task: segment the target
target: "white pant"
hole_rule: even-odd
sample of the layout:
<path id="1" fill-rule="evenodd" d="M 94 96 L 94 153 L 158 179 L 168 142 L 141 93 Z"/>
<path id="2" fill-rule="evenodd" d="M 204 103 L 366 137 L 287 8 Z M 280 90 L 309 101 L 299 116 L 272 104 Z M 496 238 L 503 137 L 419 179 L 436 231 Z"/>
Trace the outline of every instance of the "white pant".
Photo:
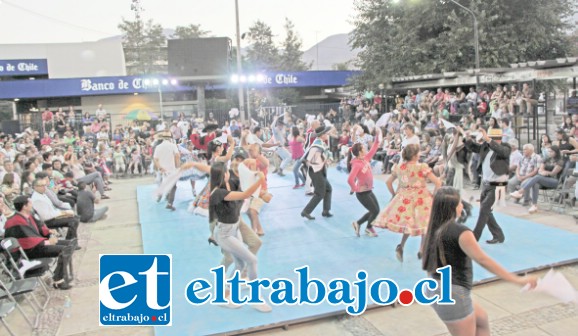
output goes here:
<path id="1" fill-rule="evenodd" d="M 281 158 L 282 162 L 281 161 L 280 168 L 282 172 L 289 164 L 290 164 L 292 160 L 290 152 L 285 148 L 283 147 L 278 147 L 275 151 L 277 155 Z"/>

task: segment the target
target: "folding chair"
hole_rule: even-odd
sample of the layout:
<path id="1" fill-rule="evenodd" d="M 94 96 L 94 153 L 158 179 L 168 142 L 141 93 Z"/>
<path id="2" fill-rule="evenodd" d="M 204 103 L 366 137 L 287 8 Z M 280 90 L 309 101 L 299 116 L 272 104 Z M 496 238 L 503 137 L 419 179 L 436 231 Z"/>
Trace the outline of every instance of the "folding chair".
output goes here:
<path id="1" fill-rule="evenodd" d="M 36 329 L 40 321 L 41 313 L 42 308 L 33 293 L 35 289 L 39 286 L 39 281 L 37 278 L 33 278 L 20 280 L 14 280 L 11 273 L 6 264 L 6 258 L 4 255 L 0 255 L 0 266 L 3 272 L 8 276 L 4 280 L 0 279 L 0 299 L 8 299 L 14 303 L 16 308 L 18 309 L 32 329 Z M 15 297 L 17 296 L 22 296 L 29 304 L 35 313 L 36 316 L 34 324 L 17 303 Z M 28 296 L 28 294 L 32 295 L 33 299 L 32 301 Z"/>
<path id="2" fill-rule="evenodd" d="M 567 185 L 568 178 L 572 175 L 573 168 L 566 168 L 562 173 L 559 178 L 556 188 L 540 188 L 539 194 L 539 198 L 541 197 L 543 202 L 547 205 L 549 211 L 555 211 L 559 213 L 565 213 L 567 205 L 565 200 L 568 195 L 572 195 L 574 192 L 574 188 L 568 188 Z"/>
<path id="3" fill-rule="evenodd" d="M 15 336 L 14 332 L 11 329 L 5 320 L 10 313 L 17 307 L 17 303 L 15 301 L 5 300 L 0 300 L 0 321 L 4 327 L 8 332 L 10 336 Z"/>
<path id="4" fill-rule="evenodd" d="M 19 279 L 22 280 L 29 278 L 38 279 L 43 289 L 46 299 L 43 305 L 39 305 L 42 309 L 46 309 L 51 297 L 48 290 L 48 286 L 42 278 L 41 278 L 44 272 L 27 274 L 28 271 L 32 270 L 36 267 L 40 266 L 44 263 L 48 265 L 47 269 L 52 273 L 50 268 L 53 261 L 53 258 L 44 258 L 32 260 L 29 259 L 16 238 L 11 237 L 0 240 L 0 245 L 6 253 L 7 260 L 17 274 Z M 7 271 L 12 279 L 17 280 L 10 268 L 5 265 Z M 13 254 L 18 253 L 20 257 L 16 261 Z"/>

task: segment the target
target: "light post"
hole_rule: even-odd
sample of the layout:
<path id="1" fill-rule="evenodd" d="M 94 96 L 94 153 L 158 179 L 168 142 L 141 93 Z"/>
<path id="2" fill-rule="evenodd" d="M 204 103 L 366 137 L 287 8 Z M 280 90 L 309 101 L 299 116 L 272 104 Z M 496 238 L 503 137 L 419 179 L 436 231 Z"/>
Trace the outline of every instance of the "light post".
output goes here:
<path id="1" fill-rule="evenodd" d="M 241 41 L 240 30 L 239 15 L 239 11 L 238 0 L 235 0 L 236 27 L 237 60 L 237 78 L 241 78 L 242 71 L 241 52 Z M 238 93 L 239 107 L 241 119 L 242 123 L 245 121 L 244 100 L 243 93 L 243 89 L 242 85 L 238 85 Z M 250 115 L 249 118 L 250 121 Z"/>
<path id="2" fill-rule="evenodd" d="M 476 85 L 476 89 L 480 88 L 479 87 L 479 77 L 478 72 L 480 68 L 479 49 L 479 40 L 478 23 L 477 18 L 474 12 L 468 8 L 462 5 L 454 0 L 448 0 L 450 1 L 459 7 L 471 14 L 473 18 L 474 24 L 474 37 L 475 59 L 475 65 Z"/>
<path id="3" fill-rule="evenodd" d="M 160 80 L 155 78 L 153 79 L 145 79 L 144 81 L 144 85 L 145 87 L 149 86 L 156 87 L 159 95 L 160 117 L 163 122 L 164 120 L 164 112 L 163 101 L 162 92 L 163 94 L 162 87 L 165 86 L 175 86 L 178 84 L 177 80 L 173 79 L 170 80 L 165 78 Z"/>

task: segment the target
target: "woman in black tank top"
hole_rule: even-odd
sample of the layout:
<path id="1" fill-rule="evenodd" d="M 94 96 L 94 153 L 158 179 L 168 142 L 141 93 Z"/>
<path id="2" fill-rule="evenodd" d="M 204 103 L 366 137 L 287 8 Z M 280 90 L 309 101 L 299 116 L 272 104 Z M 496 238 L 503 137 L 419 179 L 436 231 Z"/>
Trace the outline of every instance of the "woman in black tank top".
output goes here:
<path id="1" fill-rule="evenodd" d="M 437 269 L 448 265 L 452 266 L 452 298 L 456 303 L 452 305 L 431 304 L 435 311 L 445 324 L 452 335 L 489 335 L 490 331 L 489 322 L 485 310 L 471 301 L 471 291 L 473 277 L 472 260 L 504 280 L 523 286 L 529 284 L 532 288 L 536 286 L 537 279 L 533 277 L 521 277 L 509 272 L 483 252 L 478 244 L 471 230 L 467 227 L 456 222 L 456 218 L 460 216 L 463 208 L 459 191 L 451 187 L 441 187 L 434 196 L 430 220 L 424 242 L 424 251 L 422 267 L 429 275 L 435 279 Z M 437 290 L 427 288 L 426 293 L 431 298 Z"/>

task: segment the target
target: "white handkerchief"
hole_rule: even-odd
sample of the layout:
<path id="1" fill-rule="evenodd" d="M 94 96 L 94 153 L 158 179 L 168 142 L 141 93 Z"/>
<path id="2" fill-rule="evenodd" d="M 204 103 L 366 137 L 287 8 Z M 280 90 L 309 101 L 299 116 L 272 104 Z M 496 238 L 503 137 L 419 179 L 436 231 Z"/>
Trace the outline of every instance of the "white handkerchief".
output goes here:
<path id="1" fill-rule="evenodd" d="M 573 302 L 578 305 L 578 293 L 576 290 L 564 276 L 562 273 L 555 271 L 552 268 L 543 278 L 538 280 L 536 288 L 530 290 L 528 285 L 522 288 L 522 291 L 535 292 L 543 292 L 559 300 L 564 303 L 568 303 Z"/>

